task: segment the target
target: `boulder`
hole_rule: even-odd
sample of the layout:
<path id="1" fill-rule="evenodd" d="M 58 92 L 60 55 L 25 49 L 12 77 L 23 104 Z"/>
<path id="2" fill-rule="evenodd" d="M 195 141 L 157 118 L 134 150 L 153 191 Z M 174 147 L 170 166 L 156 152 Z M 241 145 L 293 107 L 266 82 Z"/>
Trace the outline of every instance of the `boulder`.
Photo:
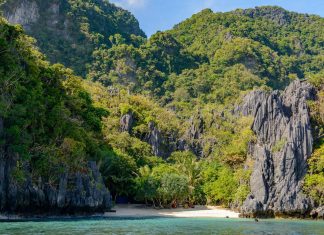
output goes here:
<path id="1" fill-rule="evenodd" d="M 315 219 L 324 219 L 324 206 L 322 206 L 317 208 L 316 208 L 311 211 L 310 216 Z"/>

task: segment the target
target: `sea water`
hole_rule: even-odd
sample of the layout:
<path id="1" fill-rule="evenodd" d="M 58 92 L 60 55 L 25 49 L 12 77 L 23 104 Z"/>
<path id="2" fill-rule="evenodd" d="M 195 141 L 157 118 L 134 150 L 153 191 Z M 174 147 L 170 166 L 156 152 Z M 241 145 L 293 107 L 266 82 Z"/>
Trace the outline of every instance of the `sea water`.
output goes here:
<path id="1" fill-rule="evenodd" d="M 241 234 L 255 235 L 259 234 L 266 235 L 275 234 L 286 235 L 302 235 L 306 234 L 313 235 L 324 235 L 324 221 L 292 220 L 261 220 L 257 222 L 247 219 L 237 219 L 185 218 L 157 218 L 135 219 L 126 219 L 91 219 L 55 221 L 4 222 L 0 223 L 0 234 L 43 234 L 56 235 L 67 234 L 88 235 L 92 234 L 96 235 L 107 234 L 151 234 L 213 234 L 226 234 L 230 235 Z"/>

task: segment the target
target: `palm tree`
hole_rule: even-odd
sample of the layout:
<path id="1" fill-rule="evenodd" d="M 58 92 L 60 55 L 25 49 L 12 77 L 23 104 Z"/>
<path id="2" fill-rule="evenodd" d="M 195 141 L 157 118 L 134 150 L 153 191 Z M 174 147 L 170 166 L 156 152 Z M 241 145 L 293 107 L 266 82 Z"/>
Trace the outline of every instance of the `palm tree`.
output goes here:
<path id="1" fill-rule="evenodd" d="M 184 175 L 188 178 L 189 185 L 189 196 L 188 200 L 190 205 L 192 205 L 193 204 L 195 200 L 194 195 L 195 188 L 196 188 L 201 178 L 201 165 L 194 154 L 188 151 L 183 151 L 185 152 L 175 152 L 171 155 L 170 160 L 170 161 L 174 163 L 179 172 L 180 173 Z"/>

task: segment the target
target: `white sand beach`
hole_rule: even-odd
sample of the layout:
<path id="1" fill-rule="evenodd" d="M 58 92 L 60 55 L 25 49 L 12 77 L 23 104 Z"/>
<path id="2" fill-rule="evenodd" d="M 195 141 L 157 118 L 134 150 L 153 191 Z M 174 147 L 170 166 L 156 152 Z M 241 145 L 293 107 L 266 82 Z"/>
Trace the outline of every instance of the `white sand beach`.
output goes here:
<path id="1" fill-rule="evenodd" d="M 128 205 L 117 205 L 112 209 L 117 211 L 115 212 L 109 212 L 105 213 L 105 216 L 114 217 L 155 217 L 153 216 L 162 217 L 168 217 L 191 218 L 237 218 L 239 217 L 239 213 L 226 209 L 220 207 L 208 206 L 195 206 L 195 208 L 183 209 L 185 208 L 169 209 L 160 209 L 148 208 L 143 205 L 138 205 L 130 204 Z"/>

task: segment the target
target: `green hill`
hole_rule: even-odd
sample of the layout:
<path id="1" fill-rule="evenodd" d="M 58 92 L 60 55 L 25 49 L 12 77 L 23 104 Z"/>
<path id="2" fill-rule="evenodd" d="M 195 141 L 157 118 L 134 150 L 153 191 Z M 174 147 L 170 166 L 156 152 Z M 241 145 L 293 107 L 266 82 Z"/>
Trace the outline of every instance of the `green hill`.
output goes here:
<path id="1" fill-rule="evenodd" d="M 104 0 L 55 0 L 47 1 L 35 0 L 31 1 L 19 0 L 9 0 L 1 7 L 5 17 L 11 22 L 14 23 L 22 24 L 28 34 L 37 40 L 37 44 L 41 50 L 52 63 L 61 63 L 75 70 L 80 75 L 86 75 L 87 64 L 91 62 L 91 56 L 94 49 L 102 45 L 110 47 L 109 36 L 119 33 L 129 40 L 132 34 L 145 37 L 145 35 L 139 27 L 138 21 L 127 11 L 115 6 Z"/>
<path id="2" fill-rule="evenodd" d="M 268 87 L 283 89 L 293 78 L 305 79 L 309 74 L 323 73 L 323 31 L 324 19 L 318 16 L 294 13 L 277 7 L 261 7 L 253 9 L 240 10 L 224 13 L 215 13 L 207 9 L 182 22 L 169 31 L 157 33 L 141 45 L 126 45 L 120 40 L 110 49 L 100 49 L 94 52 L 95 61 L 90 70 L 89 77 L 107 84 L 121 83 L 130 85 L 137 92 L 144 90 L 168 103 L 176 101 L 179 96 L 183 99 L 197 100 L 205 103 L 214 102 L 224 103 L 232 94 L 236 94 L 242 90 L 251 89 L 255 86 L 267 85 Z"/>

